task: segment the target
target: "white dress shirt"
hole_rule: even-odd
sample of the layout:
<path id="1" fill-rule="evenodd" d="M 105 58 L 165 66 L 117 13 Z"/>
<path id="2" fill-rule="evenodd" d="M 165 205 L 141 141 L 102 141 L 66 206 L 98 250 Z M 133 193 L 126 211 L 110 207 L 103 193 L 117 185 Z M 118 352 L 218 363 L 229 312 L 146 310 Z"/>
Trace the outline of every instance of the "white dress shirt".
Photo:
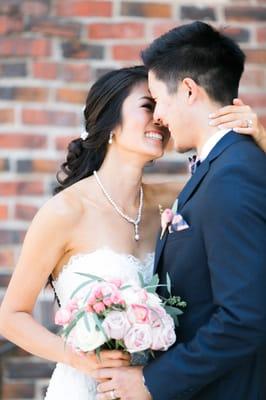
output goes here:
<path id="1" fill-rule="evenodd" d="M 199 155 L 198 154 L 198 159 L 202 162 L 205 160 L 211 151 L 215 146 L 228 132 L 232 130 L 231 127 L 230 129 L 226 129 L 220 130 L 211 136 L 203 146 L 201 151 Z"/>

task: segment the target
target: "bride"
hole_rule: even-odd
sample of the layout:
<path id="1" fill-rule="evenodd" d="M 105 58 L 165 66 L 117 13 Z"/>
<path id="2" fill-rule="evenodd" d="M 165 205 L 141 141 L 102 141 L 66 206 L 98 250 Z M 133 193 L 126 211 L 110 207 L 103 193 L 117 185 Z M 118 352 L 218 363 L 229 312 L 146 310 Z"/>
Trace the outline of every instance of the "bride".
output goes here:
<path id="1" fill-rule="evenodd" d="M 94 353 L 75 352 L 70 346 L 65 346 L 63 340 L 39 324 L 32 316 L 34 306 L 39 293 L 49 279 L 53 285 L 59 304 L 65 304 L 81 278 L 73 272 L 80 271 L 95 272 L 104 270 L 110 275 L 117 276 L 143 272 L 147 282 L 152 274 L 155 242 L 160 223 L 158 208 L 159 203 L 164 207 L 169 207 L 176 197 L 176 183 L 146 184 L 142 182 L 143 168 L 147 163 L 162 156 L 169 139 L 169 131 L 153 122 L 154 103 L 150 96 L 147 83 L 147 74 L 144 67 L 139 66 L 110 72 L 98 80 L 92 87 L 88 95 L 84 115 L 87 135 L 70 142 L 66 161 L 62 166 L 63 178 L 59 173 L 56 195 L 46 202 L 34 218 L 28 231 L 15 269 L 0 310 L 0 334 L 32 354 L 57 363 L 46 396 L 46 400 L 65 399 L 90 400 L 95 399 L 95 384 L 89 373 L 98 368 L 125 366 L 129 364 L 129 356 L 119 351 L 102 351 L 101 363 Z M 239 132 L 253 134 L 264 147 L 265 133 L 262 127 L 257 125 L 256 115 L 238 100 L 236 105 L 223 108 L 213 122 L 218 125 L 222 122 L 232 127 L 240 127 Z M 242 121 L 253 120 L 253 129 L 241 128 Z"/>

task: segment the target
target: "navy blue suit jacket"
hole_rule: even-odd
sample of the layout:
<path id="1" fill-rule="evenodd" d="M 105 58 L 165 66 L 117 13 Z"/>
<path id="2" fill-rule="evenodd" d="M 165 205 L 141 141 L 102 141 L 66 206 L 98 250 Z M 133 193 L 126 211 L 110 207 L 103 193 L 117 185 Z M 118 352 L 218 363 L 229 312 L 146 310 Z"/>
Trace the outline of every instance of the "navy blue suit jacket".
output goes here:
<path id="1" fill-rule="evenodd" d="M 144 377 L 154 400 L 266 400 L 266 156 L 255 144 L 250 137 L 237 134 L 231 131 L 219 141 L 207 158 L 199 167 L 180 194 L 178 210 L 191 227 L 186 230 L 166 234 L 162 240 L 158 239 L 156 248 L 155 269 L 159 274 L 161 281 L 165 282 L 166 272 L 170 275 L 174 295 L 180 295 L 187 303 L 187 307 L 180 319 L 180 326 L 177 331 L 177 343 L 165 353 L 160 353 L 144 370 Z M 166 294 L 162 288 L 162 295 Z"/>

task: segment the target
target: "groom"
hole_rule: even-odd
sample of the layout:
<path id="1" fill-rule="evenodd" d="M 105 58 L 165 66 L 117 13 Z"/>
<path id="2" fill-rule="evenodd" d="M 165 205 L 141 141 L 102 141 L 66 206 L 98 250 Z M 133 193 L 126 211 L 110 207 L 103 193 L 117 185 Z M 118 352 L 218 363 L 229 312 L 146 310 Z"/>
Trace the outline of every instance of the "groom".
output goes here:
<path id="1" fill-rule="evenodd" d="M 237 97 L 239 81 L 243 71 L 245 57 L 237 44 L 205 23 L 195 22 L 174 29 L 154 41 L 142 54 L 143 60 L 149 71 L 149 88 L 156 103 L 154 117 L 157 122 L 168 127 L 174 140 L 176 151 L 185 152 L 193 148 L 197 150 L 198 162 L 191 178 L 179 196 L 177 211 L 188 225 L 187 229 L 165 234 L 162 239 L 158 238 L 156 250 L 155 269 L 164 284 L 167 272 L 171 278 L 173 295 L 179 295 L 189 304 L 180 320 L 180 327 L 177 331 L 178 342 L 168 351 L 160 354 L 143 369 L 136 367 L 97 371 L 95 376 L 110 379 L 99 385 L 98 400 L 110 399 L 116 396 L 124 399 L 149 400 L 266 400 L 266 157 L 249 136 L 238 135 L 231 130 L 217 130 L 208 124 L 208 115 L 222 105 L 232 104 L 233 97 Z M 251 121 L 244 121 L 247 127 Z"/>

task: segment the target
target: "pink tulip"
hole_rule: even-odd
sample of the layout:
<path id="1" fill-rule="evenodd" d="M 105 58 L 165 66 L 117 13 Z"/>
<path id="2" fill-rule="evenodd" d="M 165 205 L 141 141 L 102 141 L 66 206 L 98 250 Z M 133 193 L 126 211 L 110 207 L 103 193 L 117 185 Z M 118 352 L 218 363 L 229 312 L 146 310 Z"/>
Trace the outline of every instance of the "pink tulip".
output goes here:
<path id="1" fill-rule="evenodd" d="M 105 309 L 105 306 L 103 302 L 99 302 L 93 305 L 93 307 L 94 311 L 98 314 L 102 313 Z"/>

